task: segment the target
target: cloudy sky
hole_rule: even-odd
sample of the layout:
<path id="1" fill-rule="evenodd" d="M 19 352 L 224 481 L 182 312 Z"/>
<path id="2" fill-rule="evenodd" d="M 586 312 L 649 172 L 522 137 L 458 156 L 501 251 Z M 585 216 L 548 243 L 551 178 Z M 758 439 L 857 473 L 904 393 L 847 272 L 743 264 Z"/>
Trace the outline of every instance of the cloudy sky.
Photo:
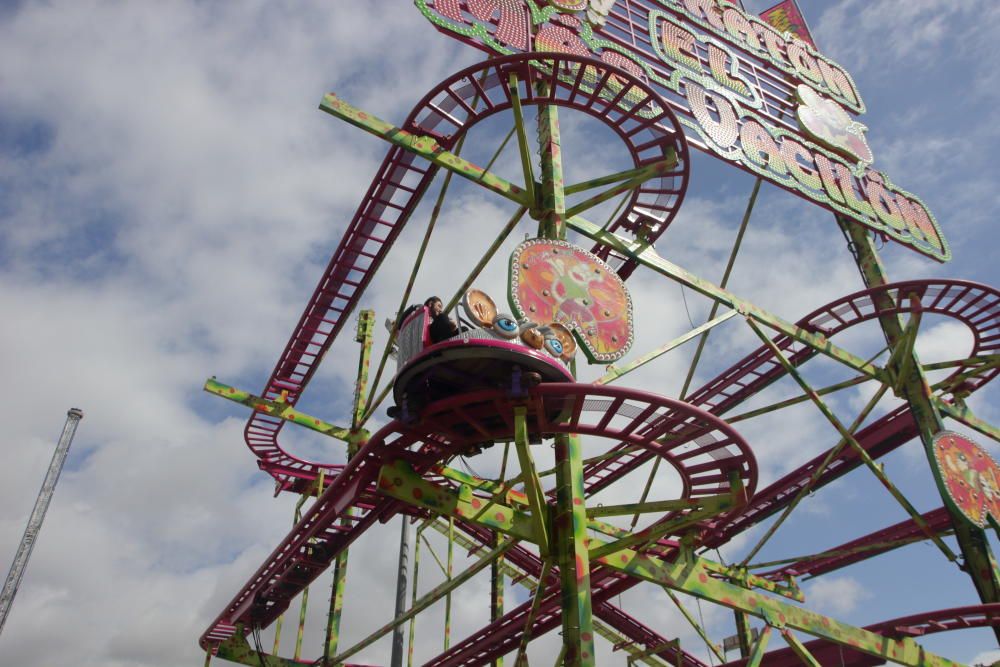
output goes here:
<path id="1" fill-rule="evenodd" d="M 0 663 L 30 667 L 57 664 L 140 666 L 199 664 L 198 636 L 287 531 L 295 498 L 277 497 L 241 440 L 245 411 L 200 392 L 208 375 L 253 391 L 261 387 L 385 151 L 383 143 L 316 110 L 326 91 L 397 123 L 436 81 L 483 56 L 435 32 L 408 2 L 111 3 L 85 2 L 0 2 L 0 361 L 7 383 L 0 406 L 5 427 L 0 472 L 0 568 L 12 558 L 69 406 L 86 411 L 18 599 L 0 639 Z M 853 74 L 869 109 L 863 117 L 877 166 L 934 210 L 954 250 L 954 260 L 944 266 L 892 244 L 883 252 L 891 278 L 954 277 L 996 284 L 993 223 L 1000 207 L 992 162 L 1000 142 L 998 126 L 1000 6 L 988 0 L 802 0 L 821 50 Z M 862 285 L 830 214 L 765 184 L 729 287 L 790 321 Z M 809 606 L 857 625 L 977 601 L 968 579 L 933 547 L 920 544 L 804 584 Z M 754 181 L 728 165 L 698 154 L 687 200 L 676 223 L 657 245 L 660 254 L 717 282 Z M 819 551 L 906 518 L 870 475 L 862 470 L 810 497 L 761 554 L 767 560 Z M 512 210 L 509 204 L 458 183 L 454 185 L 415 293 L 450 295 Z M 397 523 L 367 534 L 353 551 L 344 632 L 348 644 L 389 619 Z M 835 443 L 834 431 L 804 406 L 738 428 L 755 448 L 764 484 Z M 639 354 L 705 320 L 710 303 L 641 270 L 629 283 L 637 304 Z M 343 336 L 314 382 L 303 408 L 344 424 L 358 346 Z M 617 169 L 621 156 L 596 121 L 566 117 L 568 180 Z M 382 318 L 395 308 L 431 209 L 425 201 L 363 302 Z M 922 512 L 940 506 L 920 444 L 913 442 L 886 458 L 886 470 Z M 620 602 L 654 627 L 707 659 L 705 650 L 662 592 L 635 589 Z M 754 347 L 751 334 L 734 319 L 713 336 L 697 378 L 706 381 Z M 686 346 L 628 378 L 628 384 L 676 396 L 694 350 Z M 960 358 L 969 350 L 964 328 L 928 317 L 918 344 L 924 360 Z M 926 647 L 963 662 L 982 661 L 996 646 L 992 633 L 981 630 L 927 638 Z M 462 637 L 486 618 L 487 580 L 477 577 L 457 600 L 455 637 Z M 329 576 L 314 585 L 304 656 L 318 654 Z M 295 453 L 332 460 L 343 456 L 338 445 L 287 429 L 282 436 Z M 488 160 L 507 128 L 499 120 L 470 135 L 468 156 Z M 419 655 L 432 656 L 441 642 L 440 605 L 421 620 Z M 830 400 L 841 419 L 849 423 L 873 390 L 864 386 Z M 717 640 L 731 633 L 731 613 L 691 602 Z M 502 296 L 508 244 L 479 285 Z M 986 388 L 969 403 L 980 416 L 1000 421 L 995 389 Z M 878 350 L 876 331 L 843 339 L 861 354 Z M 739 559 L 762 531 L 741 537 L 719 556 Z M 820 363 L 806 371 L 817 384 L 844 375 Z M 554 633 L 533 644 L 533 655 L 552 662 Z M 386 665 L 389 645 L 383 641 L 358 657 Z M 496 163 L 512 180 L 520 174 L 510 149 Z M 422 590 L 441 580 L 432 561 L 424 559 Z M 496 469 L 495 455 L 469 462 L 484 475 Z M 792 396 L 792 384 L 778 383 L 765 398 Z M 603 643 L 604 665 L 624 662 Z M 281 653 L 291 655 L 293 631 L 287 629 Z M 669 497 L 669 475 L 655 489 Z M 977 437 L 996 456 L 996 444 Z"/>

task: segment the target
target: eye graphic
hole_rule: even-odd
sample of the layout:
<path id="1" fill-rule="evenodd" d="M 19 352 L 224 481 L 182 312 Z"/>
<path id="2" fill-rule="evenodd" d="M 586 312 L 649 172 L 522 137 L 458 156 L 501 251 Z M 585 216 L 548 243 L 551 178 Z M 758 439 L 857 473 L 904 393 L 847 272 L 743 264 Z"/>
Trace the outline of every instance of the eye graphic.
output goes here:
<path id="1" fill-rule="evenodd" d="M 563 353 L 563 344 L 556 338 L 545 338 L 545 349 L 554 356 L 561 357 Z"/>
<path id="2" fill-rule="evenodd" d="M 502 314 L 495 317 L 492 324 L 493 330 L 501 336 L 508 339 L 512 339 L 517 337 L 519 333 L 519 328 L 517 323 L 512 316 Z"/>

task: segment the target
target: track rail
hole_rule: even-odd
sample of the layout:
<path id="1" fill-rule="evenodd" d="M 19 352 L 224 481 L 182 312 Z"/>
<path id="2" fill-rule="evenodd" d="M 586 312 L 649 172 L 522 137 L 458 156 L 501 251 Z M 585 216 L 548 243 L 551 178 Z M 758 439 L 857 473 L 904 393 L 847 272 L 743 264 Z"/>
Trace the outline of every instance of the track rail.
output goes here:
<path id="1" fill-rule="evenodd" d="M 798 321 L 799 327 L 831 337 L 861 323 L 882 317 L 917 312 L 949 317 L 967 325 L 974 339 L 970 356 L 996 354 L 1000 348 L 1000 291 L 969 281 L 935 279 L 899 282 L 857 292 L 825 305 Z M 738 362 L 686 398 L 691 404 L 720 415 L 753 396 L 785 375 L 785 370 L 768 347 L 762 345 Z M 594 464 L 585 469 L 587 492 L 593 493 L 650 460 L 645 453 L 637 451 Z M 799 366 L 818 354 L 815 350 L 783 334 L 771 339 L 793 365 Z M 971 392 L 976 390 L 995 377 L 1000 368 L 995 368 L 966 381 L 964 389 Z M 950 378 L 969 369 L 965 366 L 958 366 Z M 884 297 L 889 305 L 880 309 L 875 306 Z"/>
<path id="2" fill-rule="evenodd" d="M 867 630 L 889 637 L 916 637 L 938 632 L 981 627 L 994 627 L 1000 624 L 1000 603 L 980 605 L 939 610 L 895 619 L 867 626 Z M 804 644 L 820 665 L 841 665 L 845 667 L 868 667 L 885 664 L 885 661 L 852 649 L 821 640 L 814 640 Z M 802 661 L 790 647 L 766 653 L 764 663 L 769 667 L 790 667 L 802 665 Z M 741 667 L 747 663 L 742 659 L 726 663 L 719 667 Z"/>
<path id="3" fill-rule="evenodd" d="M 624 235 L 655 240 L 665 231 L 683 200 L 689 169 L 687 143 L 670 109 L 648 85 L 630 74 L 600 61 L 567 54 L 544 53 L 499 57 L 465 69 L 440 83 L 415 106 L 401 128 L 413 134 L 431 136 L 448 151 L 478 122 L 513 107 L 509 76 L 516 76 L 522 105 L 555 105 L 579 111 L 601 120 L 620 137 L 636 167 L 661 162 L 673 153 L 678 164 L 635 189 L 621 214 L 608 229 Z M 408 220 L 437 171 L 436 166 L 398 147 L 390 149 L 346 230 L 260 395 L 273 400 L 284 394 L 289 405 L 295 405 Z M 260 468 L 273 476 L 282 489 L 292 486 L 297 473 L 315 478 L 321 469 L 328 475 L 336 474 L 340 467 L 300 459 L 283 448 L 277 439 L 285 422 L 255 411 L 245 426 L 245 441 L 257 457 Z M 634 261 L 621 259 L 615 268 L 626 277 L 636 266 Z M 543 94 L 532 84 L 536 82 L 550 83 Z"/>
<path id="4" fill-rule="evenodd" d="M 485 439 L 513 437 L 513 407 L 527 405 L 530 431 L 535 434 L 576 433 L 610 438 L 655 452 L 677 469 L 690 496 L 727 492 L 731 473 L 736 471 L 749 494 L 756 485 L 756 463 L 748 444 L 721 419 L 676 400 L 626 388 L 567 383 L 540 385 L 521 398 L 513 398 L 500 391 L 483 391 L 443 400 L 426 407 L 421 423 L 408 426 L 394 420 L 375 435 L 344 468 L 200 638 L 204 648 L 230 637 L 240 623 L 245 630 L 269 625 L 305 587 L 327 569 L 334 558 L 377 521 L 387 519 L 401 507 L 397 501 L 371 494 L 382 464 L 404 458 L 420 473 L 430 473 L 439 463 Z M 351 506 L 359 510 L 349 526 L 342 526 L 337 523 Z M 673 428 L 681 434 L 667 446 L 656 441 Z M 605 583 L 618 589 L 620 576 L 611 572 Z"/>

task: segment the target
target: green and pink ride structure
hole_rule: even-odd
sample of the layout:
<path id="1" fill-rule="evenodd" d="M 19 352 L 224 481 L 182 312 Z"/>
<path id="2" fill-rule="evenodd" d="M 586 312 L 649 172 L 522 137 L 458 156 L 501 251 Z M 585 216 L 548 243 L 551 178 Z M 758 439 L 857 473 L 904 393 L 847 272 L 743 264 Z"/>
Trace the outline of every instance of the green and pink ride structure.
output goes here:
<path id="1" fill-rule="evenodd" d="M 390 143 L 390 148 L 259 396 L 210 380 L 206 390 L 251 407 L 245 441 L 279 491 L 314 499 L 287 535 L 200 636 L 206 656 L 253 665 L 341 664 L 490 568 L 489 623 L 453 643 L 447 635 L 442 652 L 418 658 L 425 665 L 523 664 L 529 642 L 560 628 L 562 650 L 549 661 L 593 666 L 598 635 L 630 664 L 702 666 L 703 648 L 725 664 L 956 665 L 926 649 L 913 638 L 956 628 L 1000 627 L 1000 577 L 984 532 L 1000 517 L 1000 470 L 983 448 L 944 427 L 948 417 L 996 440 L 998 430 L 972 413 L 964 401 L 999 372 L 1000 292 L 953 278 L 889 282 L 870 230 L 943 261 L 950 253 L 929 210 L 861 162 L 844 172 L 859 144 L 857 126 L 844 148 L 818 130 L 816 99 L 839 110 L 864 111 L 848 76 L 809 45 L 728 3 L 703 0 L 592 2 L 582 0 L 416 0 L 416 5 L 439 30 L 488 52 L 491 58 L 448 77 L 425 96 L 398 127 L 329 94 L 321 109 Z M 667 260 L 652 247 L 674 221 L 687 188 L 692 145 L 835 212 L 866 286 L 792 322 L 749 302 L 717 285 Z M 355 336 L 361 348 L 350 426 L 337 426 L 295 408 L 328 349 L 344 328 L 432 180 L 443 169 L 514 203 L 516 210 L 445 307 L 447 315 L 465 314 L 456 335 L 433 343 L 426 306 L 402 318 L 414 278 L 406 288 L 373 382 L 368 380 L 376 316 L 360 309 Z M 798 583 L 921 541 L 931 542 L 970 576 L 981 604 L 918 613 L 861 628 L 811 611 Z M 347 649 L 339 641 L 350 545 L 396 516 L 445 535 L 449 545 L 448 580 L 413 601 L 386 625 Z M 752 559 L 805 496 L 861 468 L 874 475 L 908 516 L 905 520 L 808 556 L 760 564 Z M 694 339 L 701 339 L 691 376 L 710 328 L 738 317 L 760 338 L 760 346 L 703 385 L 674 397 L 613 385 L 627 373 Z M 761 488 L 755 450 L 732 424 L 799 403 L 812 403 L 841 438 L 814 459 Z M 626 359 L 643 312 L 634 313 L 627 280 L 640 269 L 709 298 L 714 304 L 708 322 L 638 358 Z M 633 164 L 627 169 L 572 185 L 564 183 L 559 114 L 578 111 L 600 121 L 620 140 Z M 478 122 L 500 116 L 513 124 L 523 172 L 519 185 L 458 155 L 464 139 Z M 889 478 L 877 460 L 916 438 L 923 444 L 941 493 L 941 507 L 921 514 Z M 617 602 L 624 591 L 649 584 L 664 590 L 697 630 L 697 645 L 662 635 Z M 959 359 L 923 366 L 913 351 L 920 321 L 934 315 L 967 327 L 973 350 Z M 525 214 L 537 221 L 537 235 L 517 245 L 509 260 L 507 305 L 472 285 Z M 300 658 L 307 588 L 332 567 L 333 593 L 319 657 Z M 346 443 L 347 463 L 310 462 L 290 453 L 278 438 L 288 421 Z M 738 659 L 731 661 L 683 603 L 691 597 L 732 610 Z M 285 659 L 260 647 L 259 631 L 277 622 L 299 595 L 303 597 L 295 656 Z M 882 328 L 886 356 L 866 359 L 833 341 L 864 322 Z M 868 381 L 878 388 L 852 424 L 840 420 L 825 396 Z M 726 565 L 708 555 L 772 516 L 778 518 L 740 563 Z M 812 359 L 825 359 L 851 371 L 852 379 L 815 390 L 799 370 Z M 723 418 L 784 377 L 797 383 L 800 396 Z M 454 464 L 491 446 L 504 450 L 499 475 L 487 477 L 460 470 Z M 650 500 L 656 470 L 674 475 L 677 497 Z M 585 359 L 592 365 L 619 362 L 593 383 L 577 381 L 576 365 Z M 477 556 L 469 571 L 452 576 L 450 556 L 455 545 Z M 532 591 L 522 604 L 504 607 L 503 588 L 514 581 Z M 582 214 L 617 198 L 622 203 L 602 226 Z M 391 421 L 373 433 L 366 429 L 391 391 Z M 555 467 L 539 469 L 538 444 L 552 443 Z M 889 391 L 903 402 L 882 416 L 870 416 Z M 538 144 L 533 151 L 524 118 L 533 106 Z M 390 352 L 396 355 L 396 376 L 379 386 Z M 618 505 L 594 502 L 597 493 L 632 500 Z M 943 369 L 952 373 L 931 385 L 925 374 Z M 775 630 L 788 646 L 767 651 Z"/>

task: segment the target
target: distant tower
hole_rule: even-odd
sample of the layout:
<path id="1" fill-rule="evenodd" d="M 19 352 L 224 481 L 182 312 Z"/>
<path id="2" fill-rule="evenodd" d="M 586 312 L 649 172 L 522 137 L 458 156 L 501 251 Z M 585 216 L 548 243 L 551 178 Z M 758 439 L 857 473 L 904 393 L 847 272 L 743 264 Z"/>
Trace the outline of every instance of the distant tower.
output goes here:
<path id="1" fill-rule="evenodd" d="M 37 499 L 0 596 L 0 634 L 2 631 L 21 581 L 62 469 L 78 424 L 84 413 L 75 407 L 68 411 L 66 422 Z"/>

